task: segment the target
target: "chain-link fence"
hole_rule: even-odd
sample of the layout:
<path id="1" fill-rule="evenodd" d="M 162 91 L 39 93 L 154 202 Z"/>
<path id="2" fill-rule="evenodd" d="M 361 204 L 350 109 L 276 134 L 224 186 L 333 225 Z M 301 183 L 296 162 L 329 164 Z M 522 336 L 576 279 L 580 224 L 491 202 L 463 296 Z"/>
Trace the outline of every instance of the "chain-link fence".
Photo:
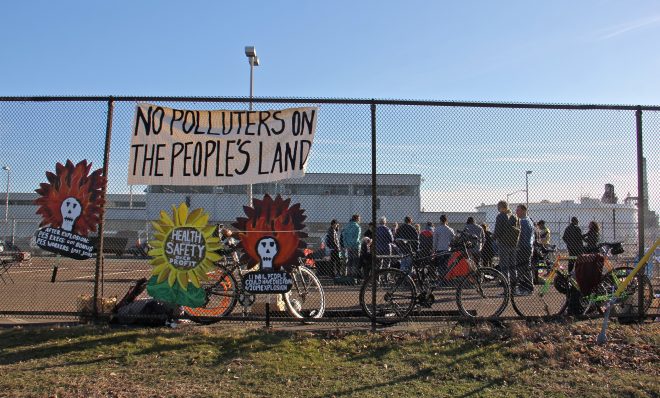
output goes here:
<path id="1" fill-rule="evenodd" d="M 658 239 L 659 181 L 658 131 L 660 127 L 659 107 L 433 102 L 405 101 L 256 98 L 251 105 L 255 111 L 311 106 L 319 107 L 316 134 L 304 177 L 250 185 L 254 200 L 279 195 L 304 209 L 305 263 L 314 276 L 299 274 L 300 282 L 312 282 L 312 293 L 296 291 L 285 296 L 237 292 L 229 299 L 226 292 L 240 286 L 245 270 L 234 269 L 229 252 L 222 261 L 231 272 L 211 275 L 211 279 L 224 293 L 208 295 L 207 312 L 188 310 L 181 315 L 208 322 L 219 314 L 230 320 L 298 322 L 297 315 L 320 316 L 314 320 L 340 325 L 372 322 L 367 313 L 380 323 L 399 321 L 437 321 L 445 318 L 547 316 L 583 312 L 596 315 L 602 307 L 571 293 L 577 290 L 565 237 L 568 230 L 579 228 L 579 246 L 589 245 L 588 231 L 597 229 L 596 242 L 621 242 L 625 252 L 610 256 L 602 274 L 614 267 L 629 267 L 608 284 L 603 282 L 591 293 L 603 295 L 625 277 L 640 256 Z M 183 186 L 179 185 L 127 185 L 133 117 L 137 103 L 144 102 L 179 109 L 202 110 L 248 109 L 247 98 L 70 98 L 0 98 L 0 157 L 6 177 L 0 233 L 4 242 L 0 286 L 0 316 L 7 318 L 91 316 L 111 310 L 114 297 L 121 299 L 139 278 L 150 278 L 156 266 L 148 252 L 156 231 L 152 223 L 183 202 L 191 209 L 202 208 L 209 214 L 209 225 L 220 225 L 238 234 L 237 218 L 246 216 L 248 185 Z M 103 220 L 90 239 L 100 254 L 87 260 L 75 260 L 42 250 L 35 242 L 35 233 L 42 222 L 35 190 L 48 181 L 46 174 L 69 158 L 74 164 L 84 159 L 106 172 L 107 182 Z M 619 315 L 638 314 L 641 301 L 650 315 L 660 317 L 658 258 L 657 253 L 638 277 L 626 301 L 618 307 Z M 517 244 L 507 242 L 499 201 L 505 201 L 517 220 Z M 93 308 L 94 297 L 107 306 Z"/>

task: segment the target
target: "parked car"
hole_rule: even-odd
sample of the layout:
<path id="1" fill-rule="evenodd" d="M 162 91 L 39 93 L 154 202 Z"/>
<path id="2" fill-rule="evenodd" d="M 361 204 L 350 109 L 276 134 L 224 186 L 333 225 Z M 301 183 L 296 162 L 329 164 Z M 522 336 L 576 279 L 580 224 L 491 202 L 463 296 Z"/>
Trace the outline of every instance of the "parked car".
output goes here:
<path id="1" fill-rule="evenodd" d="M 148 237 L 144 231 L 137 231 L 138 237 L 133 247 L 130 247 L 126 250 L 126 254 L 132 255 L 136 257 L 149 258 L 148 253 L 151 247 L 148 243 Z"/>
<path id="2" fill-rule="evenodd" d="M 0 241 L 0 260 L 2 263 L 17 262 L 21 262 L 26 261 L 31 259 L 31 253 L 28 251 L 19 250 L 21 249 L 8 241 Z"/>

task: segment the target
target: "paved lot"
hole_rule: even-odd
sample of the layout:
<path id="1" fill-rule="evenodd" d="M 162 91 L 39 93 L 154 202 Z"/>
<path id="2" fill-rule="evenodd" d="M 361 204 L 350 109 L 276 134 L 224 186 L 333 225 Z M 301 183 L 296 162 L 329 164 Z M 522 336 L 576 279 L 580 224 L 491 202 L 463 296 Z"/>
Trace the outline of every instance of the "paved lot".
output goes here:
<path id="1" fill-rule="evenodd" d="M 5 276 L 5 282 L 0 281 L 0 312 L 5 312 L 5 316 L 0 316 L 0 324 L 12 319 L 15 323 L 28 322 L 33 318 L 41 318 L 51 312 L 61 313 L 53 320 L 73 320 L 77 318 L 63 314 L 78 312 L 81 304 L 80 296 L 93 294 L 95 259 L 79 261 L 66 258 L 46 257 L 35 257 L 28 262 L 14 265 L 9 272 L 13 283 Z M 107 257 L 103 265 L 103 276 L 100 294 L 104 297 L 122 297 L 134 281 L 140 278 L 150 276 L 151 267 L 147 259 Z M 362 317 L 350 321 L 367 322 L 362 316 L 359 304 L 359 286 L 336 285 L 330 277 L 320 277 L 326 296 L 326 314 L 329 322 L 342 323 L 341 317 Z M 454 315 L 458 314 L 454 290 L 450 288 L 435 290 L 435 303 L 431 308 L 425 309 L 419 316 L 423 317 L 435 315 Z M 564 297 L 553 291 L 546 300 L 553 306 L 559 305 Z M 262 303 L 271 299 L 271 308 L 276 308 L 275 300 L 266 295 L 260 295 L 257 301 Z M 508 317 L 516 316 L 510 304 L 502 315 Z M 32 316 L 27 318 L 11 312 L 33 312 Z M 263 304 L 258 304 L 253 307 L 258 317 L 260 309 L 264 308 Z M 239 304 L 233 313 L 240 316 L 242 308 Z M 56 266 L 57 270 L 54 283 L 51 281 Z M 657 287 L 660 280 L 656 277 L 654 281 Z M 656 302 L 654 312 L 659 313 Z"/>

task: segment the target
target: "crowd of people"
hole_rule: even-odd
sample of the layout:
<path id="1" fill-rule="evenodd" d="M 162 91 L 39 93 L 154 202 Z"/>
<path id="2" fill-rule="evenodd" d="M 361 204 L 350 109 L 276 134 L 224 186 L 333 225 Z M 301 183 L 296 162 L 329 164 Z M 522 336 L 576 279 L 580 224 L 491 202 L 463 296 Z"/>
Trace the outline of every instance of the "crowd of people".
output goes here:
<path id="1" fill-rule="evenodd" d="M 440 275 L 447 271 L 447 263 L 457 231 L 449 226 L 447 216 L 442 214 L 437 225 L 427 221 L 423 228 L 409 216 L 404 217 L 402 224 L 395 223 L 390 226 L 386 217 L 380 217 L 376 226 L 370 223 L 364 231 L 360 225 L 361 217 L 355 213 L 342 229 L 336 219 L 332 220 L 326 234 L 322 238 L 323 249 L 329 258 L 329 273 L 335 277 L 366 278 L 371 268 L 371 254 L 376 253 L 379 267 L 388 267 L 397 261 L 400 269 L 406 271 L 411 269 L 413 258 L 432 264 L 437 267 Z M 525 204 L 519 204 L 513 213 L 506 201 L 500 201 L 497 205 L 498 212 L 493 232 L 486 223 L 476 224 L 473 217 L 468 217 L 462 231 L 472 239 L 468 251 L 471 257 L 483 266 L 494 267 L 493 258 L 498 255 L 499 261 L 496 266 L 505 276 L 514 288 L 514 295 L 531 295 L 534 279 L 532 261 L 535 248 L 551 246 L 551 233 L 544 220 L 533 222 L 528 216 Z M 563 232 L 562 239 L 566 244 L 570 256 L 597 252 L 600 238 L 600 225 L 594 221 L 590 222 L 586 234 L 581 231 L 577 217 L 572 217 L 571 222 Z M 238 243 L 230 229 L 218 223 L 214 235 L 220 237 L 225 248 L 235 248 Z M 238 262 L 236 250 L 227 252 Z M 574 265 L 569 262 L 569 273 Z"/>
<path id="2" fill-rule="evenodd" d="M 446 271 L 448 255 L 457 232 L 449 226 L 447 215 L 441 215 L 437 225 L 427 221 L 423 228 L 409 216 L 405 217 L 402 224 L 389 225 L 385 217 L 380 217 L 376 226 L 372 224 L 363 232 L 360 226 L 360 215 L 355 214 L 343 229 L 337 220 L 332 220 L 329 229 L 321 240 L 330 259 L 331 276 L 365 278 L 371 268 L 371 254 L 376 253 L 379 268 L 391 266 L 393 258 L 399 260 L 399 268 L 405 272 L 411 269 L 413 258 L 423 261 L 429 261 L 437 267 L 441 274 Z M 483 266 L 494 266 L 493 259 L 496 255 L 499 259 L 497 266 L 514 288 L 515 295 L 531 295 L 534 279 L 532 261 L 535 248 L 548 248 L 551 244 L 551 233 L 544 220 L 532 221 L 524 204 L 519 204 L 513 212 L 506 201 L 499 201 L 497 206 L 498 212 L 493 232 L 486 223 L 476 224 L 473 217 L 468 217 L 462 231 L 470 236 L 472 245 L 468 250 L 472 258 Z M 597 245 L 600 239 L 600 227 L 594 220 L 590 223 L 587 232 L 583 234 L 578 224 L 578 219 L 574 216 L 562 237 L 571 256 L 598 251 Z"/>

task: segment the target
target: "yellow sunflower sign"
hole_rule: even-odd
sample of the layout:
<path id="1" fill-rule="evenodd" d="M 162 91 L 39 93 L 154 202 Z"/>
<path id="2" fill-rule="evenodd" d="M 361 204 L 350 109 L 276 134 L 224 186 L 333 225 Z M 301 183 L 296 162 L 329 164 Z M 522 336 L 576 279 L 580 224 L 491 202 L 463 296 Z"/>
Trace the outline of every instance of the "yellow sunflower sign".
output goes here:
<path id="1" fill-rule="evenodd" d="M 201 208 L 190 211 L 185 203 L 181 203 L 178 207 L 172 206 L 172 217 L 165 211 L 160 211 L 160 219 L 151 223 L 155 229 L 154 240 L 149 242 L 152 247 L 148 254 L 154 258 L 150 261 L 153 268 L 152 276 L 147 286 L 148 293 L 153 297 L 160 300 L 192 307 L 199 307 L 205 305 L 205 293 L 199 282 L 208 279 L 207 273 L 214 268 L 214 263 L 222 257 L 216 252 L 223 247 L 218 237 L 213 236 L 214 226 L 207 226 L 209 215 Z"/>

